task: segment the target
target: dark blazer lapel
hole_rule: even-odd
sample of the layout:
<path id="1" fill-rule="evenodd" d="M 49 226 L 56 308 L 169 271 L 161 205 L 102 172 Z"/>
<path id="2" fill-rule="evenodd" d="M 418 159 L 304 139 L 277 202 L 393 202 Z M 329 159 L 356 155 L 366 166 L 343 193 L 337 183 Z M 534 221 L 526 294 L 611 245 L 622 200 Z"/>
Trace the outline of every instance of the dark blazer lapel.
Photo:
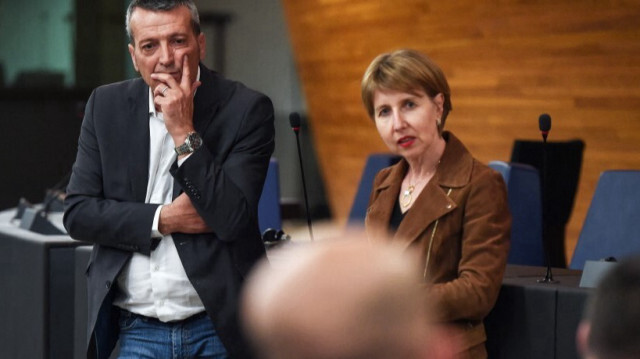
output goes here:
<path id="1" fill-rule="evenodd" d="M 213 121 L 219 106 L 219 101 L 216 101 L 216 94 L 225 92 L 216 89 L 218 83 L 215 79 L 211 71 L 207 69 L 204 65 L 200 64 L 200 80 L 201 84 L 197 89 L 194 98 L 194 106 L 193 123 L 195 131 L 199 133 L 204 138 L 207 130 L 209 126 Z M 182 189 L 178 182 L 174 181 L 172 197 L 174 200 L 182 191 Z"/>
<path id="2" fill-rule="evenodd" d="M 124 142 L 128 144 L 132 148 L 128 152 L 132 159 L 126 162 L 130 164 L 128 169 L 133 196 L 137 202 L 144 202 L 146 194 L 148 181 L 150 137 L 149 128 L 149 88 L 141 78 L 132 82 L 131 96 L 129 98 L 129 113 L 125 118 L 131 119 L 131 123 L 126 126 L 130 129 L 125 136 L 130 136 Z"/>
<path id="3" fill-rule="evenodd" d="M 202 65 L 200 65 L 200 79 L 201 83 L 196 92 L 194 99 L 194 112 L 193 119 L 195 131 L 203 135 L 206 131 L 208 126 L 212 121 L 217 111 L 219 104 L 219 99 L 217 100 L 216 94 L 223 93 L 222 91 L 216 88 L 218 84 L 212 72 Z"/>

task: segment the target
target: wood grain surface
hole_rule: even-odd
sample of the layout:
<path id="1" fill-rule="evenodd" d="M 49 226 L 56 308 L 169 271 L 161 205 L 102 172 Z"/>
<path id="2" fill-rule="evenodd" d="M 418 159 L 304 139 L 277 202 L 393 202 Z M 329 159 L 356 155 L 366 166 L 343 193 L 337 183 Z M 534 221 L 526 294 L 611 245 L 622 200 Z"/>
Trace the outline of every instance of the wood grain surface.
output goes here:
<path id="1" fill-rule="evenodd" d="M 299 71 L 308 106 L 310 122 L 331 207 L 338 225 L 345 222 L 367 154 L 386 150 L 360 100 L 360 78 L 371 60 L 380 53 L 406 47 L 418 49 L 429 55 L 443 68 L 451 86 L 453 110 L 448 119 L 446 128 L 455 132 L 478 159 L 486 163 L 492 160 L 509 160 L 514 139 L 540 139 L 537 118 L 542 113 L 549 113 L 554 121 L 549 140 L 580 138 L 586 142 L 582 172 L 572 217 L 567 229 L 567 258 L 571 257 L 600 173 L 608 169 L 640 169 L 640 1 L 526 1 L 506 0 L 502 1 L 334 0 L 283 0 L 284 7 Z"/>

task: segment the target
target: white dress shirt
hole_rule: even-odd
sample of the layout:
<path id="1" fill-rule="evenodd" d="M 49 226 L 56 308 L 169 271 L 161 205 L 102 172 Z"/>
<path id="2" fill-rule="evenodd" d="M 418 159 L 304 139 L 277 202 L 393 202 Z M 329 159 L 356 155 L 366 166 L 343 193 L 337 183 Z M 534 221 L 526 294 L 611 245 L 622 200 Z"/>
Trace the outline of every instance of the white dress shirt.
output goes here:
<path id="1" fill-rule="evenodd" d="M 115 305 L 131 312 L 150 317 L 166 322 L 185 319 L 204 310 L 204 306 L 186 274 L 171 235 L 162 235 L 158 230 L 158 223 L 161 206 L 159 206 L 155 214 L 151 236 L 158 238 L 162 237 L 157 247 L 148 256 L 134 252 L 131 259 L 118 277 L 119 292 L 114 302 Z M 149 115 L 150 143 L 149 176 L 145 203 L 168 204 L 172 202 L 173 185 L 174 181 L 169 170 L 176 157 L 174 141 L 167 131 L 162 113 L 157 112 L 154 105 L 152 89 L 149 89 Z M 181 165 L 187 158 L 183 158 L 177 164 Z M 200 68 L 196 79 L 200 78 Z"/>

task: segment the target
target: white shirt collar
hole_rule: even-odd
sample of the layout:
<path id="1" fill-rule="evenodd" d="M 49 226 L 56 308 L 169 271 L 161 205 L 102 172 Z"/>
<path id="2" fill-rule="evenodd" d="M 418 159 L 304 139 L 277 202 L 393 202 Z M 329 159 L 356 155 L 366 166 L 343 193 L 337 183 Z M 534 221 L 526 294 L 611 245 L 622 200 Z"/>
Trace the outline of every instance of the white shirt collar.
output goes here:
<path id="1" fill-rule="evenodd" d="M 153 99 L 153 92 L 151 88 L 149 86 L 149 113 L 151 116 L 158 117 L 158 113 L 156 111 Z M 196 80 L 199 81 L 200 77 L 200 68 L 198 65 L 198 70 Z M 195 93 L 194 91 L 194 95 L 195 97 Z M 197 93 L 197 88 L 196 91 Z"/>

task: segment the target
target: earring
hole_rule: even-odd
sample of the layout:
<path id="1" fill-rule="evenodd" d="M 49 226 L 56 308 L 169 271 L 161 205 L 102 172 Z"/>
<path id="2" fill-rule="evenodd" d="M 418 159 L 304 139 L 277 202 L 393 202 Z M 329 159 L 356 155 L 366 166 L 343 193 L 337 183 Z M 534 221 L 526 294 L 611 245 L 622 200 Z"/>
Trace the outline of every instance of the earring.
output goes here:
<path id="1" fill-rule="evenodd" d="M 436 121 L 437 127 L 440 128 L 441 128 L 442 123 L 441 118 L 437 118 Z"/>

